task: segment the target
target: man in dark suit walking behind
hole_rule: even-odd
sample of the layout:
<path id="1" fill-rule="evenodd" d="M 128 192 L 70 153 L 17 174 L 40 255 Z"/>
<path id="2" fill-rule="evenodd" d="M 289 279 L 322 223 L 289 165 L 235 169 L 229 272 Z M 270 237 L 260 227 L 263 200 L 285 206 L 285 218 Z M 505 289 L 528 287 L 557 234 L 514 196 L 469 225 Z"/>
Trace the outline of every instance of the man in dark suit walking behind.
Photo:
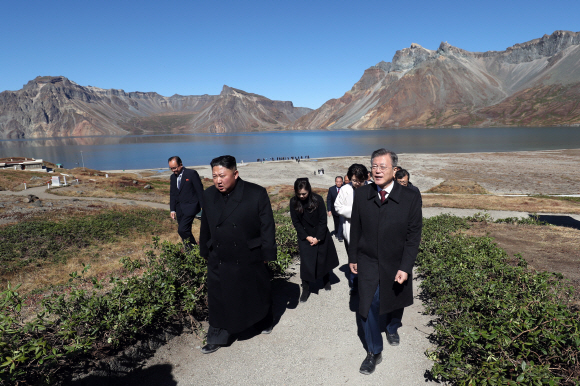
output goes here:
<path id="1" fill-rule="evenodd" d="M 362 374 L 371 374 L 382 360 L 383 340 L 381 335 L 382 327 L 379 322 L 379 315 L 387 314 L 386 334 L 389 345 L 397 346 L 400 340 L 397 330 L 400 326 L 404 308 L 413 304 L 412 271 L 420 244 L 422 225 L 421 196 L 417 191 L 394 182 L 395 173 L 394 168 L 398 160 L 396 153 L 383 149 L 379 149 L 372 153 L 371 162 L 374 182 L 358 189 L 354 199 L 351 221 L 349 252 L 349 264 L 351 271 L 359 276 L 358 286 L 360 298 L 358 314 L 363 328 L 368 353 L 360 368 Z"/>
<path id="2" fill-rule="evenodd" d="M 343 236 L 342 223 L 340 219 L 340 215 L 336 211 L 334 207 L 334 203 L 343 184 L 343 179 L 340 175 L 335 178 L 335 185 L 329 188 L 327 196 L 327 206 L 328 216 L 332 215 L 334 223 L 334 229 L 336 238 L 341 242 L 343 242 Z"/>
<path id="3" fill-rule="evenodd" d="M 239 177 L 235 158 L 227 155 L 214 158 L 211 163 L 214 185 L 205 190 L 200 239 L 200 255 L 208 260 L 207 284 L 208 288 L 209 326 L 206 345 L 202 349 L 202 353 L 207 354 L 214 352 L 232 341 L 232 336 L 251 327 L 264 334 L 271 333 L 273 325 L 273 318 L 271 300 L 270 277 L 266 262 L 276 260 L 277 250 L 275 238 L 275 224 L 269 198 L 266 189 L 258 185 L 244 181 Z"/>
<path id="4" fill-rule="evenodd" d="M 173 173 L 170 180 L 170 214 L 172 219 L 177 220 L 178 224 L 178 234 L 182 238 L 186 251 L 190 249 L 192 245 L 197 245 L 196 241 L 192 233 L 192 225 L 196 214 L 199 213 L 203 205 L 203 187 L 198 173 L 194 170 L 183 167 L 181 159 L 177 155 L 169 158 L 168 162 L 169 166 Z"/>

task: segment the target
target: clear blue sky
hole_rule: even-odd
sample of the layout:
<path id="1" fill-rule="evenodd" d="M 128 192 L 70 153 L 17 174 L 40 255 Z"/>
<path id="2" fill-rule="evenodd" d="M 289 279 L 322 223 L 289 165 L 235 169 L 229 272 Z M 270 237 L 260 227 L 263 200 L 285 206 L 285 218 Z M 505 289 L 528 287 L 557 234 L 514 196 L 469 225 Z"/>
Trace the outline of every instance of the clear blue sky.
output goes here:
<path id="1" fill-rule="evenodd" d="M 560 30 L 580 31 L 580 1 L 496 0 L 477 1 L 433 0 L 403 1 L 321 1 L 311 0 L 276 1 L 152 1 L 148 0 L 52 1 L 25 0 L 21 1 L 3 1 L 0 17 L 0 90 L 17 90 L 38 75 L 63 75 L 79 84 L 136 91 L 154 91 L 166 96 L 177 94 L 188 95 L 219 94 L 224 84 L 273 99 L 293 101 L 295 106 L 317 108 L 329 99 L 340 97 L 359 80 L 365 69 L 383 60 L 390 61 L 397 50 L 417 43 L 428 49 L 437 49 L 441 40 L 470 51 L 500 50 Z"/>

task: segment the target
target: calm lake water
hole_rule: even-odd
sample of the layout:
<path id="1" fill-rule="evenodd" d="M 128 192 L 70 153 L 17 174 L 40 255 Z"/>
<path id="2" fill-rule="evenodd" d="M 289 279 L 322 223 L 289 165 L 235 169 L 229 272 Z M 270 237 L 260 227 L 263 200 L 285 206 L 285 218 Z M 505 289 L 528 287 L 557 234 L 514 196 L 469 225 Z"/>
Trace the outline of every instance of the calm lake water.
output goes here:
<path id="1" fill-rule="evenodd" d="M 301 156 L 321 157 L 369 155 L 375 149 L 383 147 L 402 153 L 453 153 L 569 149 L 580 148 L 580 127 L 544 127 L 540 128 L 507 128 L 423 129 L 356 131 L 278 132 L 217 135 L 194 134 L 190 135 L 176 135 L 109 137 L 81 137 L 58 139 L 0 140 L 0 157 L 21 156 L 32 157 L 63 164 L 68 169 L 84 163 L 85 167 L 102 170 L 150 168 L 166 168 L 168 156 L 180 155 L 185 165 L 206 165 L 216 156 L 227 154 L 235 156 L 238 161 L 253 162 L 258 158 Z"/>

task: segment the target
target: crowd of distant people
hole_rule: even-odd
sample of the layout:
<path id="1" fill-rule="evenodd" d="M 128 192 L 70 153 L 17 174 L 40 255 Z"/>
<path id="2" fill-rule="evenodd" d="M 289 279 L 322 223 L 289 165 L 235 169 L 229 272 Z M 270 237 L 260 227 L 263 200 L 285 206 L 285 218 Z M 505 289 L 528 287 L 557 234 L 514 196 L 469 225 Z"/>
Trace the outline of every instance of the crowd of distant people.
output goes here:
<path id="1" fill-rule="evenodd" d="M 274 161 L 291 160 L 298 162 L 303 159 L 309 159 L 309 155 L 305 156 L 301 156 L 281 157 L 276 157 L 262 158 L 258 158 L 257 161 L 258 162 Z"/>

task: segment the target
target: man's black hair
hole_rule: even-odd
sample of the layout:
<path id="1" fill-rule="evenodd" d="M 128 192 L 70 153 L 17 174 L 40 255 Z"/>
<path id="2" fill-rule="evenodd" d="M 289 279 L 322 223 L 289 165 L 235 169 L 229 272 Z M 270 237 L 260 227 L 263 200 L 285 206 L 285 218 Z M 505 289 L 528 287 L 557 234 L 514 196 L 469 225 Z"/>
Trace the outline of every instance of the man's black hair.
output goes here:
<path id="1" fill-rule="evenodd" d="M 182 165 L 182 161 L 179 156 L 173 156 L 168 159 L 168 163 L 174 160 L 177 162 L 178 166 L 181 166 Z"/>
<path id="2" fill-rule="evenodd" d="M 408 171 L 404 169 L 399 169 L 395 174 L 395 179 L 399 180 L 400 179 L 405 178 L 403 177 L 408 176 L 410 181 L 410 175 Z"/>
<path id="3" fill-rule="evenodd" d="M 398 157 L 396 153 L 392 151 L 383 148 L 376 150 L 372 153 L 371 158 L 371 165 L 376 157 L 387 155 L 389 155 L 390 156 L 392 165 L 391 165 L 393 168 L 397 166 L 398 161 Z"/>
<path id="4" fill-rule="evenodd" d="M 230 170 L 235 171 L 237 170 L 236 158 L 230 155 L 223 155 L 212 159 L 210 165 L 212 169 L 217 166 L 221 166 Z"/>

